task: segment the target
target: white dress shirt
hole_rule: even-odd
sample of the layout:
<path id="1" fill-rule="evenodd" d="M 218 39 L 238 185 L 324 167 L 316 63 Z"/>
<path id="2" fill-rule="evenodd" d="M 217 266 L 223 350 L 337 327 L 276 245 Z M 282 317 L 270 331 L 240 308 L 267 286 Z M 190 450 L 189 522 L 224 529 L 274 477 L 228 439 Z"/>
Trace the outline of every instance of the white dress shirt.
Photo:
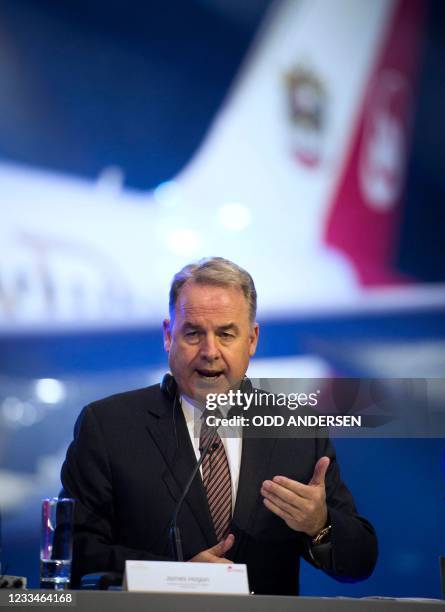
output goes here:
<path id="1" fill-rule="evenodd" d="M 242 433 L 240 429 L 220 427 L 218 430 L 225 450 L 228 461 L 231 478 L 232 492 L 232 515 L 234 510 L 238 486 L 242 447 Z M 199 442 L 199 438 L 202 408 L 188 398 L 181 396 L 181 403 L 183 412 L 192 444 L 195 452 L 196 459 L 200 460 Z M 200 469 L 202 479 L 202 465 Z M 227 434 L 231 434 L 230 438 Z"/>

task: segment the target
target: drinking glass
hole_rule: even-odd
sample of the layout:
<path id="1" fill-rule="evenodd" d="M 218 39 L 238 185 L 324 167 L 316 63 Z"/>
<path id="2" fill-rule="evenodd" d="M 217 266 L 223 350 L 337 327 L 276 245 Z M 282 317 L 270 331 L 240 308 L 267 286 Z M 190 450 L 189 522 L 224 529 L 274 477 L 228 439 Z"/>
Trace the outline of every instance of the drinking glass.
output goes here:
<path id="1" fill-rule="evenodd" d="M 69 588 L 71 572 L 73 523 L 74 499 L 68 498 L 55 498 L 42 499 L 42 515 L 40 561 L 40 589 L 55 589 L 59 590 Z"/>

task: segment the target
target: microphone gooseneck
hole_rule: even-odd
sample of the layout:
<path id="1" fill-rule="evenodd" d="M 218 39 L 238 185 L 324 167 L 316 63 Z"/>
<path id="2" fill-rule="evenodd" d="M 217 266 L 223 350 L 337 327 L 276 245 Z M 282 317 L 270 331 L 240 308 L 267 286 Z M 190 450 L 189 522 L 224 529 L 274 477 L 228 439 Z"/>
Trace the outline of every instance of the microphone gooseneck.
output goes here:
<path id="1" fill-rule="evenodd" d="M 210 450 L 214 451 L 219 445 L 219 443 L 215 443 L 214 440 L 217 434 L 217 428 L 215 428 L 203 449 L 199 460 L 195 466 L 185 486 L 182 494 L 177 503 L 171 519 L 169 530 L 169 535 L 171 542 L 173 553 L 176 561 L 183 561 L 182 541 L 179 527 L 177 523 L 178 516 L 193 481 L 205 457 Z"/>

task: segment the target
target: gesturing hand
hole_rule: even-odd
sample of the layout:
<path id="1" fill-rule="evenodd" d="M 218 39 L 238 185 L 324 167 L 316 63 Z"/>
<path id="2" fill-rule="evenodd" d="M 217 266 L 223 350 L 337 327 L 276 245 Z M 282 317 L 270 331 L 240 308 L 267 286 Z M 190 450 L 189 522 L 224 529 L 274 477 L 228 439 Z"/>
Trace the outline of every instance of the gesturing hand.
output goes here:
<path id="1" fill-rule="evenodd" d="M 261 492 L 264 498 L 264 503 L 266 507 L 278 516 L 282 518 L 291 529 L 302 532 L 314 537 L 325 525 L 328 517 L 326 502 L 325 477 L 330 461 L 329 457 L 323 456 L 317 462 L 310 482 L 306 485 L 283 476 L 276 476 L 271 480 L 263 481 Z"/>
<path id="2" fill-rule="evenodd" d="M 224 557 L 224 556 L 229 549 L 233 546 L 235 539 L 234 534 L 229 534 L 226 538 L 214 546 L 199 553 L 189 560 L 192 562 L 223 563 L 234 563 Z"/>

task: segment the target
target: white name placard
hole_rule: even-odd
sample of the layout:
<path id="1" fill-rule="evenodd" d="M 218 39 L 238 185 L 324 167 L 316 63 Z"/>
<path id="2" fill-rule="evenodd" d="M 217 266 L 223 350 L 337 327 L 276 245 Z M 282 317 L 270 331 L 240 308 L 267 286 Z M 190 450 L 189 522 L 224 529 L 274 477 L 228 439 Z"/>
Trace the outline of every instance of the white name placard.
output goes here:
<path id="1" fill-rule="evenodd" d="M 181 562 L 137 561 L 126 561 L 123 589 L 130 591 L 192 593 L 231 594 L 249 594 L 249 590 L 246 564 L 197 563 Z"/>

